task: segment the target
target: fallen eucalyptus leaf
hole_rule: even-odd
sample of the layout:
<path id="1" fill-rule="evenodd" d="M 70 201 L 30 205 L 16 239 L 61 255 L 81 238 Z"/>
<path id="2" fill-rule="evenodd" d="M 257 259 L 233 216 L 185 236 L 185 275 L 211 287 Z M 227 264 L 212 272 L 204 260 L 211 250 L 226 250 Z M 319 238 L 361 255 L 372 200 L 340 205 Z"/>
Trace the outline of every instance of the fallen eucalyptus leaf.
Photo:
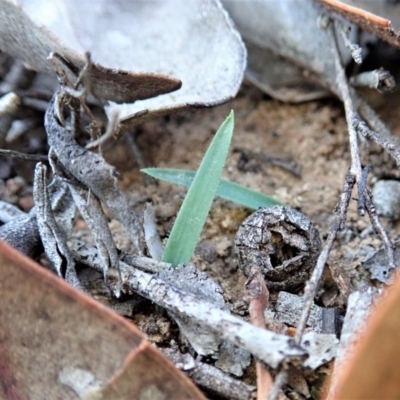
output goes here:
<path id="1" fill-rule="evenodd" d="M 257 86 L 272 96 L 283 101 L 296 102 L 306 101 L 326 96 L 331 92 L 337 94 L 335 68 L 331 52 L 332 43 L 326 30 L 318 28 L 318 20 L 324 9 L 312 0 L 287 0 L 283 1 L 255 0 L 248 0 L 244 8 L 242 0 L 223 0 L 224 5 L 237 25 L 248 49 L 248 68 L 246 72 L 248 78 Z M 345 62 L 351 58 L 348 51 L 344 57 Z"/>
<path id="2" fill-rule="evenodd" d="M 366 286 L 362 289 L 354 292 L 349 296 L 346 314 L 343 323 L 340 339 L 333 371 L 330 384 L 328 399 L 333 399 L 346 398 L 336 396 L 336 392 L 338 388 L 343 382 L 344 378 L 343 371 L 346 370 L 349 360 L 353 357 L 358 344 L 363 336 L 367 334 L 367 322 L 376 305 L 377 300 L 382 296 L 382 289 Z"/>
<path id="3" fill-rule="evenodd" d="M 19 253 L 0 240 L 0 290 L 2 297 L 0 317 L 0 399 L 54 399 L 77 400 L 76 393 L 89 394 L 98 400 L 159 398 L 168 399 L 205 399 L 194 385 L 153 347 L 133 325 L 90 298 L 72 288 L 66 283 Z M 71 378 L 77 373 L 81 382 L 75 382 L 71 391 Z"/>
<path id="4" fill-rule="evenodd" d="M 242 80 L 246 62 L 246 50 L 230 19 L 218 0 L 160 0 L 149 2 L 104 1 L 59 1 L 50 3 L 44 0 L 20 0 L 23 9 L 9 0 L 0 0 L 0 49 L 23 60 L 36 70 L 49 73 L 53 73 L 52 64 L 46 60 L 50 52 L 54 51 L 62 55 L 75 77 L 85 64 L 84 52 L 90 51 L 93 62 L 83 80 L 84 85 L 100 98 L 115 102 L 105 108 L 108 116 L 118 113 L 120 121 L 116 129 L 121 132 L 148 118 L 195 106 L 213 106 L 229 100 L 237 93 Z M 179 78 L 182 82 L 182 89 L 172 95 L 166 95 L 132 104 L 136 100 L 146 99 L 178 89 L 180 85 Z M 129 71 L 151 71 L 152 73 L 133 73 Z"/>
<path id="5" fill-rule="evenodd" d="M 369 399 L 395 399 L 400 397 L 400 387 L 398 383 L 400 378 L 400 371 L 398 367 L 398 361 L 400 354 L 400 347 L 398 337 L 400 326 L 400 282 L 398 278 L 384 295 L 379 297 L 375 294 L 376 303 L 369 314 L 363 331 L 357 333 L 353 339 L 355 348 L 350 353 L 346 351 L 348 359 L 340 363 L 337 369 L 337 375 L 332 383 L 336 390 L 330 393 L 329 399 L 352 399 L 356 400 Z"/>
<path id="6" fill-rule="evenodd" d="M 55 74 L 54 68 L 47 58 L 51 52 L 56 52 L 61 55 L 68 65 L 69 72 L 76 77 L 85 64 L 84 52 L 93 50 L 85 48 L 86 44 L 82 33 L 78 31 L 74 32 L 71 22 L 67 14 L 67 5 L 74 7 L 73 2 L 56 2 L 50 3 L 43 1 L 22 1 L 18 3 L 10 0 L 0 0 L 0 49 L 6 53 L 21 59 L 33 69 L 42 72 Z M 92 93 L 101 98 L 118 102 L 131 101 L 151 97 L 180 88 L 180 80 L 161 75 L 145 73 L 131 73 L 119 70 L 119 65 L 106 63 L 106 68 L 94 61 L 86 75 L 85 84 L 89 86 Z M 80 18 L 75 23 L 81 22 L 86 29 L 88 21 L 82 21 L 82 17 L 93 15 L 87 10 L 80 10 L 82 13 Z M 76 2 L 76 6 L 91 7 L 95 3 Z M 82 45 L 78 45 L 79 41 L 83 41 Z"/>

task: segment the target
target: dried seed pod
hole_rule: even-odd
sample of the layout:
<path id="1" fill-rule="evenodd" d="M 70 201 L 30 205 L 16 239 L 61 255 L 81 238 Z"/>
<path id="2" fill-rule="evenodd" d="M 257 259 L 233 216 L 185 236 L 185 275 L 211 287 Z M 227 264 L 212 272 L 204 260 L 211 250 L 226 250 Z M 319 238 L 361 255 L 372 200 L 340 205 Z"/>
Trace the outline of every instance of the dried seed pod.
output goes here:
<path id="1" fill-rule="evenodd" d="M 252 265 L 257 265 L 266 278 L 268 289 L 274 291 L 282 290 L 289 291 L 295 291 L 302 288 L 317 260 L 321 244 L 318 232 L 311 222 L 305 215 L 294 209 L 284 206 L 270 206 L 272 207 L 261 208 L 248 217 L 242 224 L 237 233 L 235 241 L 236 253 L 238 257 L 240 266 L 247 277 Z"/>

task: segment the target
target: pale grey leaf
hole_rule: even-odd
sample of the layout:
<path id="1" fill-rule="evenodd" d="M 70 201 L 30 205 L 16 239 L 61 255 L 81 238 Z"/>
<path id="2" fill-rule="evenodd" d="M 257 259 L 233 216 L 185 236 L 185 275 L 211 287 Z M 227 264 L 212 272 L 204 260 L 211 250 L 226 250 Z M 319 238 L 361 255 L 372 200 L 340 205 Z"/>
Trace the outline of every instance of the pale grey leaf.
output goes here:
<path id="1" fill-rule="evenodd" d="M 253 83 L 272 96 L 281 100 L 293 102 L 306 101 L 323 96 L 335 90 L 336 77 L 334 63 L 331 54 L 331 41 L 326 30 L 319 28 L 318 22 L 323 10 L 312 0 L 287 0 L 281 1 L 259 0 L 247 0 L 245 6 L 242 0 L 221 0 L 235 22 L 248 47 L 249 55 L 247 74 Z M 347 51 L 345 59 L 350 57 Z"/>
<path id="2" fill-rule="evenodd" d="M 241 83 L 246 63 L 246 50 L 238 33 L 218 0 L 157 0 L 149 2 L 139 1 L 112 1 L 100 0 L 92 1 L 78 0 L 48 2 L 44 0 L 20 0 L 23 10 L 9 0 L 0 0 L 0 49 L 23 60 L 36 70 L 49 73 L 54 72 L 47 58 L 51 51 L 56 51 L 70 63 L 70 70 L 77 74 L 85 64 L 84 52 L 91 52 L 93 63 L 84 82 L 97 97 L 112 101 L 106 110 L 108 115 L 117 112 L 121 121 L 119 130 L 125 130 L 136 124 L 135 117 L 165 114 L 192 106 L 213 106 L 226 101 L 235 96 Z M 183 87 L 175 93 L 154 98 L 160 94 L 170 92 L 180 87 L 180 80 Z M 144 101 L 133 102 L 141 99 L 149 99 Z"/>

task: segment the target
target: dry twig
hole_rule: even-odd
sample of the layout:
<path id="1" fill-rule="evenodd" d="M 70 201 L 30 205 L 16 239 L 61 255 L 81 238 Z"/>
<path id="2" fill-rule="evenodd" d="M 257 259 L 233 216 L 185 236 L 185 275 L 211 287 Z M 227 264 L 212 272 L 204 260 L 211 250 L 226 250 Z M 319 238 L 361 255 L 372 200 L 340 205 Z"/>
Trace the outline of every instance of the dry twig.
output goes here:
<path id="1" fill-rule="evenodd" d="M 48 161 L 48 160 L 47 156 L 34 154 L 29 154 L 16 151 L 12 150 L 2 149 L 0 149 L 0 155 L 12 158 L 17 158 L 26 161 L 40 162 L 44 162 Z"/>
<path id="2" fill-rule="evenodd" d="M 388 262 L 391 267 L 395 267 L 394 261 L 393 246 L 378 217 L 372 201 L 371 194 L 367 186 L 367 177 L 369 170 L 368 166 L 362 171 L 358 145 L 358 133 L 371 138 L 385 149 L 396 161 L 399 165 L 400 154 L 393 145 L 376 132 L 370 130 L 357 114 L 355 106 L 361 106 L 377 126 L 381 126 L 380 121 L 367 105 L 359 100 L 356 94 L 349 86 L 340 58 L 334 29 L 341 29 L 337 21 L 331 22 L 328 27 L 333 45 L 332 49 L 336 70 L 336 81 L 339 94 L 344 104 L 345 113 L 349 136 L 351 159 L 351 166 L 345 180 L 344 186 L 337 205 L 335 209 L 336 215 L 324 247 L 321 252 L 312 275 L 304 290 L 305 304 L 297 328 L 295 338 L 296 344 L 300 343 L 309 317 L 312 303 L 314 298 L 333 244 L 339 231 L 343 229 L 345 224 L 347 211 L 354 185 L 357 184 L 359 214 L 364 215 L 366 209 L 376 232 L 384 243 L 387 252 Z M 281 389 L 288 379 L 288 372 L 282 368 L 276 377 L 269 399 L 277 399 Z"/>
<path id="3" fill-rule="evenodd" d="M 150 300 L 181 318 L 194 321 L 201 326 L 207 327 L 210 332 L 231 343 L 248 351 L 260 360 L 274 368 L 286 362 L 299 362 L 306 356 L 306 352 L 289 337 L 256 327 L 216 307 L 212 304 L 201 300 L 197 297 L 174 288 L 155 276 L 141 271 L 120 261 L 120 268 L 124 288 L 129 292 L 134 292 Z M 98 271 L 103 272 L 100 258 L 96 249 L 79 242 L 72 242 L 75 257 L 80 262 Z M 107 271 L 109 280 L 117 279 L 115 270 L 111 269 Z"/>

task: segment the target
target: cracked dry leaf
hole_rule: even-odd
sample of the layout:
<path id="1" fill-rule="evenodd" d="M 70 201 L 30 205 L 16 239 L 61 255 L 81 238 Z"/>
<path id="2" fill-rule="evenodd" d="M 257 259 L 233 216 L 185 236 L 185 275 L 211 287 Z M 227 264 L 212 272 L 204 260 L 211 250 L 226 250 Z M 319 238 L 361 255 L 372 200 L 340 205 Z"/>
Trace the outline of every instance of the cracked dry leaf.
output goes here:
<path id="1" fill-rule="evenodd" d="M 0 240 L 0 291 L 2 296 L 0 311 L 0 399 L 71 399 L 94 398 L 99 400 L 160 398 L 165 399 L 205 399 L 198 389 L 157 350 L 146 341 L 143 335 L 135 326 L 84 294 L 72 288 L 68 284 L 19 253 Z"/>
<path id="2" fill-rule="evenodd" d="M 192 106 L 213 106 L 227 101 L 237 93 L 242 80 L 246 62 L 246 50 L 236 29 L 218 0 L 158 0 L 149 2 L 137 1 L 69 1 L 21 0 L 22 9 L 10 0 L 0 0 L 0 50 L 22 59 L 36 70 L 49 73 L 53 72 L 51 64 L 47 60 L 48 53 L 55 50 L 71 64 L 71 69 L 81 70 L 85 61 L 83 54 L 89 50 L 94 64 L 89 69 L 86 84 L 97 97 L 112 101 L 105 109 L 109 117 L 117 111 L 120 119 L 118 131 L 123 131 L 151 116 L 163 115 Z M 182 87 L 178 92 L 153 98 L 149 98 L 178 89 L 182 80 Z M 129 71 L 148 71 L 152 73 L 133 73 Z"/>

